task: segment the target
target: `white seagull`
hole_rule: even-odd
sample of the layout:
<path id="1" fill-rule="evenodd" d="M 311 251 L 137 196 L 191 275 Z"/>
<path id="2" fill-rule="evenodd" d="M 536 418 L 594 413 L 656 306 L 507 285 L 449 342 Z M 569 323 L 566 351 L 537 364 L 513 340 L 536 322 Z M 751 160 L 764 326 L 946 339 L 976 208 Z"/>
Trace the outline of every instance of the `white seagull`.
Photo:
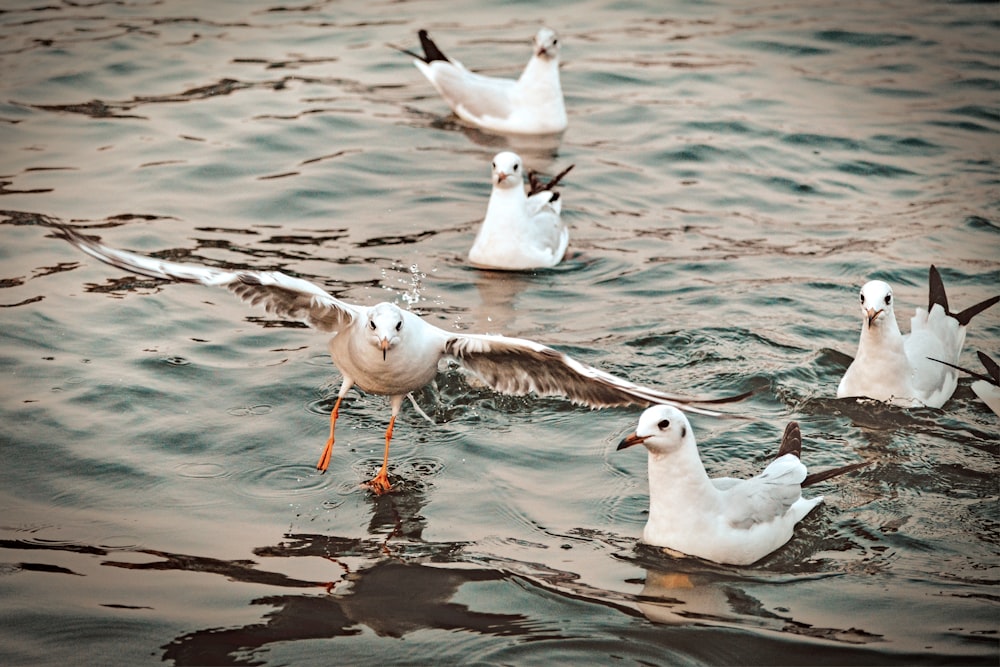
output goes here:
<path id="1" fill-rule="evenodd" d="M 892 288 L 886 283 L 877 279 L 866 283 L 859 294 L 862 319 L 861 336 L 857 354 L 838 386 L 837 397 L 865 397 L 906 407 L 923 407 L 940 408 L 952 395 L 957 385 L 957 372 L 946 365 L 957 364 L 963 347 L 968 323 L 976 315 L 1000 301 L 1000 296 L 995 296 L 955 314 L 950 311 L 942 279 L 937 269 L 932 265 L 929 274 L 929 302 L 926 310 L 918 307 L 911 319 L 910 334 L 902 336 L 894 314 Z"/>
<path id="2" fill-rule="evenodd" d="M 1000 365 L 986 354 L 980 351 L 976 353 L 987 372 L 986 375 L 963 368 L 957 365 L 935 359 L 934 360 L 956 369 L 972 376 L 976 380 L 970 385 L 973 391 L 994 413 L 1000 416 Z"/>
<path id="3" fill-rule="evenodd" d="M 541 183 L 533 173 L 529 175 L 531 191 L 525 192 L 522 160 L 516 153 L 500 152 L 492 161 L 492 190 L 486 214 L 468 255 L 470 263 L 483 268 L 510 270 L 522 270 L 553 267 L 562 260 L 569 242 L 569 230 L 560 217 L 562 204 L 559 193 L 554 190 L 555 185 L 572 169 L 573 164 L 546 184 Z"/>
<path id="4" fill-rule="evenodd" d="M 868 465 L 868 461 L 848 465 L 809 475 L 801 459 L 801 434 L 797 423 L 791 421 L 786 428 L 777 457 L 757 476 L 744 480 L 726 477 L 710 479 L 699 455 L 694 433 L 686 416 L 671 405 L 658 405 L 643 411 L 636 431 L 620 441 L 618 451 L 641 443 L 648 450 L 649 514 L 642 538 L 645 543 L 720 563 L 742 565 L 754 563 L 783 545 L 791 538 L 795 525 L 823 500 L 822 496 L 807 499 L 801 496 L 801 488 Z"/>
<path id="5" fill-rule="evenodd" d="M 501 133 L 538 135 L 559 133 L 567 128 L 567 118 L 559 75 L 559 43 L 555 31 L 542 27 L 534 37 L 533 54 L 520 77 L 516 80 L 484 76 L 470 71 L 459 62 L 446 56 L 429 37 L 426 30 L 420 30 L 418 34 L 424 54 L 397 49 L 415 58 L 414 63 L 435 88 L 459 118 L 483 129 Z"/>
<path id="6" fill-rule="evenodd" d="M 334 442 L 334 429 L 342 399 L 355 384 L 366 392 L 390 396 L 391 416 L 385 435 L 385 452 L 381 469 L 368 485 L 375 493 L 384 493 L 391 488 L 387 473 L 389 447 L 395 420 L 406 396 L 430 382 L 437 374 L 439 361 L 445 357 L 454 359 L 498 392 L 515 395 L 564 396 L 573 402 L 595 408 L 632 405 L 676 404 L 695 412 L 712 415 L 720 414 L 701 406 L 739 401 L 750 394 L 723 398 L 686 398 L 641 386 L 579 362 L 561 352 L 529 340 L 493 335 L 477 335 L 447 332 L 386 301 L 369 307 L 342 302 L 312 282 L 274 271 L 228 271 L 215 268 L 169 262 L 110 248 L 59 224 L 60 235 L 92 257 L 129 272 L 160 279 L 191 282 L 226 288 L 251 305 L 262 305 L 268 313 L 303 322 L 321 331 L 335 333 L 328 346 L 333 361 L 344 377 L 330 419 L 330 434 L 316 468 L 324 472 L 328 467 Z"/>

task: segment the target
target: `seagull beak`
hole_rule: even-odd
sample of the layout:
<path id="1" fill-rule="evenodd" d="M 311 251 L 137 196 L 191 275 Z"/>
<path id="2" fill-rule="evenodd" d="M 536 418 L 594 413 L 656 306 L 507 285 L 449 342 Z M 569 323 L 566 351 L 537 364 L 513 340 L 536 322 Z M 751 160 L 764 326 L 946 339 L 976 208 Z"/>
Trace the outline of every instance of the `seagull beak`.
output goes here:
<path id="1" fill-rule="evenodd" d="M 639 436 L 635 433 L 632 433 L 620 441 L 617 447 L 616 452 L 636 445 L 643 444 L 648 438 L 648 436 Z"/>
<path id="2" fill-rule="evenodd" d="M 387 360 L 386 359 L 387 352 L 390 346 L 390 342 L 388 338 L 383 338 L 380 342 L 380 347 L 383 353 L 383 360 Z"/>
<path id="3" fill-rule="evenodd" d="M 503 182 L 508 178 L 508 174 L 502 171 L 499 171 L 497 177 L 497 182 L 498 184 Z"/>
<path id="4" fill-rule="evenodd" d="M 884 311 L 880 309 L 878 310 L 871 308 L 866 310 L 866 319 L 869 329 L 880 314 L 881 315 Z"/>

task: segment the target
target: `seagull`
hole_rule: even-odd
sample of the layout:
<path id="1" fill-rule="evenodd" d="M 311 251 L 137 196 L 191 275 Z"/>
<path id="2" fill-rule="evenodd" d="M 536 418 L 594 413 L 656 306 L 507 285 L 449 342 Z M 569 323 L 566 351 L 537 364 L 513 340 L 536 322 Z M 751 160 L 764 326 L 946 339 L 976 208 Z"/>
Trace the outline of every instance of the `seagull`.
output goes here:
<path id="1" fill-rule="evenodd" d="M 971 386 L 974 393 L 996 414 L 1000 417 L 1000 365 L 986 354 L 980 351 L 976 353 L 988 374 L 983 374 L 966 369 L 951 363 L 936 359 L 932 359 L 969 375 L 976 379 Z"/>
<path id="2" fill-rule="evenodd" d="M 424 55 L 393 47 L 415 58 L 414 64 L 431 83 L 459 118 L 480 128 L 500 133 L 537 135 L 561 133 L 567 126 L 567 118 L 559 75 L 559 43 L 555 31 L 542 27 L 534 38 L 533 55 L 519 78 L 515 80 L 484 76 L 467 70 L 460 62 L 446 56 L 429 37 L 426 30 L 420 30 L 418 34 Z"/>
<path id="3" fill-rule="evenodd" d="M 956 314 L 950 311 L 942 279 L 936 267 L 931 265 L 929 275 L 929 300 L 927 310 L 918 307 L 911 321 L 911 333 L 905 336 L 900 333 L 893 309 L 893 295 L 891 287 L 881 280 L 873 280 L 863 286 L 860 293 L 862 320 L 861 336 L 857 354 L 838 386 L 837 397 L 865 397 L 906 407 L 923 407 L 940 408 L 952 395 L 957 385 L 957 371 L 930 360 L 939 360 L 945 364 L 957 364 L 964 343 L 968 322 L 976 315 L 1000 301 L 1000 295 L 987 299 Z"/>
<path id="4" fill-rule="evenodd" d="M 530 193 L 525 191 L 522 160 L 516 153 L 500 152 L 492 160 L 492 189 L 486 215 L 468 255 L 470 263 L 482 268 L 509 270 L 521 270 L 553 267 L 561 261 L 568 246 L 569 230 L 560 217 L 562 203 L 558 192 L 554 190 L 555 185 L 572 169 L 573 164 L 544 185 L 533 172 L 530 176 Z"/>
<path id="5" fill-rule="evenodd" d="M 332 454 L 335 427 L 342 401 L 352 386 L 390 397 L 391 415 L 385 435 L 385 450 L 381 469 L 366 486 L 379 495 L 392 489 L 387 474 L 389 448 L 395 421 L 406 396 L 432 381 L 442 359 L 452 359 L 500 393 L 515 395 L 564 396 L 572 402 L 594 408 L 634 405 L 676 404 L 694 412 L 716 416 L 721 414 L 703 406 L 740 401 L 751 393 L 722 398 L 686 398 L 638 385 L 580 362 L 556 350 L 533 341 L 497 335 L 480 335 L 448 332 L 389 302 L 368 306 L 350 304 L 333 296 L 312 282 L 275 271 L 229 271 L 216 268 L 170 262 L 107 247 L 69 227 L 56 224 L 60 236 L 94 258 L 126 271 L 154 278 L 223 287 L 251 305 L 262 305 L 268 313 L 305 323 L 318 330 L 335 334 L 328 345 L 332 359 L 343 378 L 331 415 L 329 436 L 316 469 L 326 472 Z"/>
<path id="6" fill-rule="evenodd" d="M 807 499 L 801 496 L 801 488 L 868 465 L 868 461 L 843 466 L 810 475 L 801 460 L 801 431 L 796 421 L 787 424 L 777 457 L 757 476 L 744 480 L 726 477 L 709 479 L 699 454 L 694 434 L 687 417 L 671 405 L 656 405 L 645 410 L 640 417 L 636 431 L 621 441 L 618 450 L 641 444 L 648 450 L 649 516 L 642 538 L 644 542 L 688 555 L 724 564 L 747 565 L 755 562 L 779 548 L 791 538 L 795 525 L 823 500 L 822 496 Z"/>

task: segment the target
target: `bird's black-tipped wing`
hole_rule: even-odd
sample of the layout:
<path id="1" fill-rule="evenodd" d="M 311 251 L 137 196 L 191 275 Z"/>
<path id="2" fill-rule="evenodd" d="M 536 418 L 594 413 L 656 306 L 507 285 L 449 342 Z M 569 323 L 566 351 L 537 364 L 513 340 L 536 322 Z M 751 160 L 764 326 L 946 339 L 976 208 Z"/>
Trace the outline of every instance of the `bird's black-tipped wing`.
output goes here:
<path id="1" fill-rule="evenodd" d="M 863 461 L 810 474 L 803 480 L 800 486 L 805 487 L 827 480 L 834 477 L 848 473 L 870 465 L 873 461 Z"/>
<path id="2" fill-rule="evenodd" d="M 422 59 L 426 62 L 429 63 L 435 60 L 449 61 L 450 60 L 438 47 L 434 41 L 430 39 L 427 30 L 422 29 L 418 31 L 418 37 L 425 55 Z"/>
<path id="3" fill-rule="evenodd" d="M 574 168 L 575 164 L 571 165 L 551 179 L 546 183 L 541 181 L 537 172 L 533 170 L 528 173 L 529 192 L 527 193 L 529 197 L 540 192 L 553 190 L 570 171 Z M 554 200 L 559 194 L 554 192 L 553 198 Z"/>
<path id="4" fill-rule="evenodd" d="M 978 314 L 1000 302 L 1000 295 L 995 296 L 969 307 L 957 313 L 952 313 L 949 308 L 943 281 L 939 272 L 934 265 L 931 265 L 929 275 L 929 298 L 928 313 L 936 303 L 942 306 L 946 314 L 956 319 L 960 325 L 965 326 Z"/>
<path id="5" fill-rule="evenodd" d="M 979 357 L 985 368 L 987 369 L 988 375 L 967 369 L 952 363 L 929 357 L 928 359 L 963 372 L 975 379 L 985 381 L 991 384 L 1000 386 L 1000 366 L 988 356 L 981 352 L 978 352 Z"/>

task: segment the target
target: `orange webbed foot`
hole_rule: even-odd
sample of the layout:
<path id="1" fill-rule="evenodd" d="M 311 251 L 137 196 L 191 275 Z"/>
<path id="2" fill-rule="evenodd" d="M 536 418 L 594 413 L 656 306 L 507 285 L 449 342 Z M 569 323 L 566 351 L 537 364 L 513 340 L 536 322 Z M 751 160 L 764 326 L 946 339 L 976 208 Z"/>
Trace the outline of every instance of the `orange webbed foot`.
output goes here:
<path id="1" fill-rule="evenodd" d="M 325 472 L 328 468 L 331 459 L 333 446 L 333 439 L 331 436 L 327 441 L 316 467 L 321 472 Z"/>
<path id="2" fill-rule="evenodd" d="M 391 485 L 385 468 L 382 468 L 376 476 L 371 480 L 363 485 L 377 495 L 381 495 L 387 493 L 391 490 Z"/>

